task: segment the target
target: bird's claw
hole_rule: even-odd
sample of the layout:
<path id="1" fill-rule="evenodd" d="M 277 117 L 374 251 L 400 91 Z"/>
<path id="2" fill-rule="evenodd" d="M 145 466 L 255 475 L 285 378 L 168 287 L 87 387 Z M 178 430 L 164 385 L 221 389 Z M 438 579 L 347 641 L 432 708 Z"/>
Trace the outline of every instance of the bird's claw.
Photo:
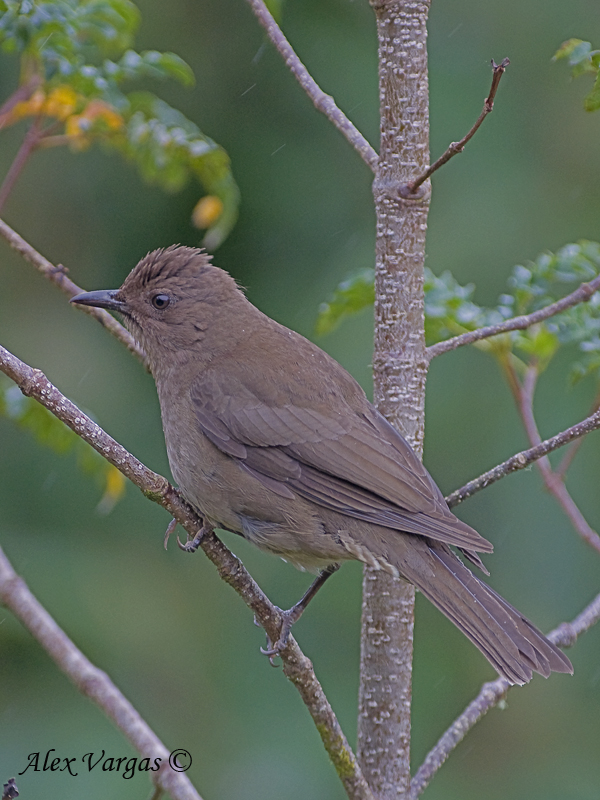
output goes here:
<path id="1" fill-rule="evenodd" d="M 274 658 L 278 657 L 288 644 L 292 626 L 299 616 L 296 612 L 296 607 L 286 611 L 277 608 L 282 617 L 282 621 L 279 636 L 274 644 L 267 634 L 267 648 L 260 648 L 261 653 L 267 656 L 272 666 L 277 666 L 274 662 Z"/>
<path id="2" fill-rule="evenodd" d="M 164 538 L 164 549 L 167 550 L 169 538 L 174 531 L 177 526 L 178 522 L 174 517 L 170 522 L 166 530 Z"/>
<path id="3" fill-rule="evenodd" d="M 189 538 L 184 544 L 177 536 L 177 543 L 179 548 L 183 551 L 189 553 L 195 553 L 199 547 L 204 537 L 209 529 L 207 527 L 203 526 L 192 539 Z"/>
<path id="4" fill-rule="evenodd" d="M 278 611 L 281 616 L 281 625 L 278 639 L 273 643 L 267 633 L 267 648 L 260 648 L 261 652 L 268 657 L 272 666 L 276 666 L 273 661 L 287 647 L 292 626 L 301 616 L 310 601 L 329 576 L 339 569 L 339 563 L 332 563 L 320 573 L 300 600 L 293 606 L 289 609 L 285 611 L 275 606 L 274 608 Z M 254 620 L 255 624 L 260 625 L 255 618 Z"/>

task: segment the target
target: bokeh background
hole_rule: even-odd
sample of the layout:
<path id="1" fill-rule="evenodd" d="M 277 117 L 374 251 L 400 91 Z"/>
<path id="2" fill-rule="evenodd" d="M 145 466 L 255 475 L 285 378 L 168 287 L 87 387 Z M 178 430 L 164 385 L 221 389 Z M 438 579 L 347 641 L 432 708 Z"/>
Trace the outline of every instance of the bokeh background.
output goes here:
<path id="1" fill-rule="evenodd" d="M 258 652 L 265 640 L 250 614 L 201 553 L 191 557 L 161 544 L 168 517 L 132 487 L 108 517 L 95 512 L 102 489 L 78 470 L 75 460 L 41 448 L 30 435 L 0 418 L 0 538 L 17 571 L 89 658 L 108 673 L 169 746 L 187 748 L 195 759 L 189 774 L 204 798 L 259 800 L 332 800 L 345 796 L 297 692 Z M 489 60 L 511 57 L 492 115 L 464 153 L 435 176 L 426 262 L 437 273 L 449 268 L 460 281 L 477 283 L 477 301 L 493 305 L 513 265 L 580 238 L 600 239 L 600 113 L 585 115 L 581 99 L 591 87 L 587 77 L 571 83 L 566 65 L 550 59 L 563 40 L 575 36 L 600 45 L 600 8 L 596 0 L 449 0 L 433 3 L 430 19 L 431 150 L 434 158 L 472 125 L 490 85 Z M 198 82 L 191 92 L 166 83 L 156 90 L 228 150 L 242 195 L 239 223 L 214 260 L 247 288 L 250 299 L 272 317 L 312 337 L 318 306 L 347 273 L 373 264 L 374 224 L 369 171 L 336 131 L 314 109 L 264 37 L 244 0 L 139 0 L 143 20 L 137 46 L 178 52 L 193 66 Z M 57 149 L 35 154 L 9 200 L 4 218 L 47 257 L 68 267 L 74 280 L 87 289 L 116 287 L 147 250 L 177 242 L 196 245 L 201 237 L 189 222 L 198 187 L 171 196 L 145 184 L 116 156 L 94 149 L 76 155 Z M 596 800 L 600 795 L 600 625 L 570 651 L 576 677 L 557 675 L 511 692 L 505 710 L 493 710 L 455 751 L 424 796 L 435 799 Z M 153 381 L 124 349 L 0 242 L 0 341 L 21 358 L 42 369 L 57 386 L 153 469 L 169 475 Z M 492 585 L 546 630 L 575 615 L 599 591 L 600 559 L 581 542 L 533 468 L 504 480 L 461 506 L 459 514 L 494 542 L 497 552 L 487 560 Z M 88 700 L 80 696 L 10 613 L 0 613 L 0 781 L 24 770 L 29 753 L 134 755 L 128 744 Z M 435 360 L 428 381 L 425 462 L 444 491 L 450 491 L 527 445 L 507 387 L 493 361 L 471 347 Z M 366 0 L 290 0 L 284 7 L 283 28 L 320 85 L 333 96 L 375 146 L 378 136 L 375 21 Z M 421 597 L 417 602 L 412 761 L 417 767 L 436 739 L 494 672 L 476 650 Z M 353 743 L 356 735 L 361 568 L 350 563 L 328 584 L 295 630 Z M 127 781 L 113 773 L 47 774 L 28 772 L 16 780 L 24 798 L 146 798 L 151 788 L 143 775 Z M 575 351 L 564 351 L 540 381 L 536 407 L 543 436 L 553 434 L 585 416 L 597 388 L 591 380 L 570 389 L 566 376 Z M 299 597 L 309 578 L 230 535 L 224 537 L 276 604 L 287 607 Z M 367 311 L 318 343 L 341 361 L 370 392 L 372 317 Z M 600 528 L 600 450 L 597 432 L 584 442 L 567 484 L 593 527 Z M 24 127 L 2 132 L 0 171 L 3 175 L 16 152 Z M 17 61 L 0 58 L 0 100 L 17 85 Z"/>

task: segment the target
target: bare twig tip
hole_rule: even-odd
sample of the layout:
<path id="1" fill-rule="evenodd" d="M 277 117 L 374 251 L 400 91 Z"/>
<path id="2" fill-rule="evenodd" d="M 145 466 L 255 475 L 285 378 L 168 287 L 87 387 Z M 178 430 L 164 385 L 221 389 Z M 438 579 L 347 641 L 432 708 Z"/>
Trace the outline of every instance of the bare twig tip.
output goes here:
<path id="1" fill-rule="evenodd" d="M 458 142 L 452 142 L 444 153 L 424 172 L 414 180 L 406 184 L 410 192 L 413 193 L 436 171 L 454 156 L 459 153 L 463 152 L 465 146 L 474 135 L 487 115 L 492 111 L 495 97 L 500 80 L 506 68 L 510 62 L 507 57 L 498 65 L 492 60 L 493 76 L 490 91 L 484 102 L 483 108 L 478 118 L 468 133 Z"/>
<path id="2" fill-rule="evenodd" d="M 492 58 L 491 62 L 493 73 L 493 77 L 490 92 L 485 102 L 486 108 L 490 111 L 492 111 L 495 97 L 499 84 L 501 78 L 510 62 L 509 58 L 504 58 L 500 64 L 496 64 Z"/>

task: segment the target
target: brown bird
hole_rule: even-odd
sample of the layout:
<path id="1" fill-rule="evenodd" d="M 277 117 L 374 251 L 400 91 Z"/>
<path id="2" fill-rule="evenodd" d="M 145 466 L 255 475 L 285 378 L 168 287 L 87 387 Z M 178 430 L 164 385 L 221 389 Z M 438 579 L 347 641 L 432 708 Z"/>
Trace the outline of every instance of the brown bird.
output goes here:
<path id="1" fill-rule="evenodd" d="M 492 552 L 492 544 L 450 512 L 437 486 L 403 437 L 373 407 L 356 381 L 333 359 L 308 340 L 266 316 L 248 301 L 231 276 L 210 263 L 210 257 L 201 250 L 175 246 L 151 252 L 132 270 L 120 289 L 79 294 L 71 302 L 117 310 L 146 354 L 157 386 L 171 471 L 186 499 L 210 525 L 232 531 L 300 568 L 323 572 L 300 603 L 288 612 L 279 641 L 268 651 L 271 655 L 284 648 L 290 628 L 318 587 L 344 560 L 355 559 L 411 582 L 479 648 L 501 676 L 518 685 L 531 680 L 533 670 L 547 677 L 551 671 L 573 673 L 571 661 L 514 608 L 467 569 L 449 546 L 457 547 L 470 561 L 483 568 L 477 552 Z"/>

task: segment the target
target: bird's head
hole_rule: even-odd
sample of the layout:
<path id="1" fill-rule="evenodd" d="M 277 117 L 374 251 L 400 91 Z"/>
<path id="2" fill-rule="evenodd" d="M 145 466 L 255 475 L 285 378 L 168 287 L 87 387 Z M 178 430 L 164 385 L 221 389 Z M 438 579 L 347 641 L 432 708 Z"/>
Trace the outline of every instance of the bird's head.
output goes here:
<path id="1" fill-rule="evenodd" d="M 87 292 L 71 298 L 72 303 L 98 307 L 118 312 L 123 315 L 126 325 L 149 357 L 151 366 L 177 352 L 204 349 L 203 344 L 209 336 L 213 353 L 218 339 L 226 337 L 227 329 L 223 330 L 225 320 L 231 320 L 228 329 L 251 307 L 231 276 L 210 263 L 211 257 L 203 250 L 182 246 L 173 246 L 151 252 L 136 265 L 119 289 Z"/>

